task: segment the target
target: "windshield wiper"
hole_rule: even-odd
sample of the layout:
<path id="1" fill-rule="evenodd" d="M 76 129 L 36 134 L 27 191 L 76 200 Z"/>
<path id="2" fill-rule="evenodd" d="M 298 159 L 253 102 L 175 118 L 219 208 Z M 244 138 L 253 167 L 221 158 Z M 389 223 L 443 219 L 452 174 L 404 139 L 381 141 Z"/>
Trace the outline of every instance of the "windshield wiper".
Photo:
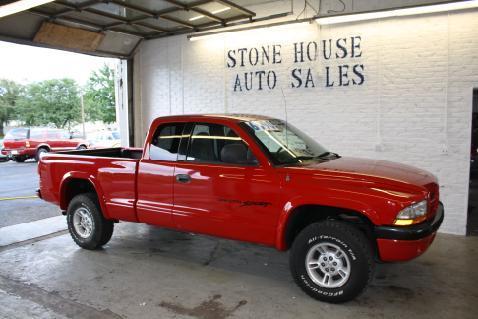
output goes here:
<path id="1" fill-rule="evenodd" d="M 331 152 L 327 151 L 327 152 L 322 153 L 315 157 L 318 158 L 322 158 L 332 156 L 336 158 L 340 158 L 340 156 L 336 153 Z"/>
<path id="2" fill-rule="evenodd" d="M 330 152 L 324 152 L 317 156 L 298 156 L 294 157 L 294 160 L 300 161 L 307 160 L 311 160 L 324 159 L 324 158 L 332 156 L 336 158 L 340 158 L 340 156 L 338 154 Z"/>
<path id="3" fill-rule="evenodd" d="M 325 152 L 321 154 L 316 156 L 298 156 L 294 158 L 297 160 L 308 160 L 321 159 L 326 158 L 332 156 L 336 158 L 339 158 L 340 156 L 338 154 L 330 152 Z"/>
<path id="4" fill-rule="evenodd" d="M 294 158 L 297 160 L 312 160 L 316 158 L 317 157 L 311 156 L 298 156 Z"/>

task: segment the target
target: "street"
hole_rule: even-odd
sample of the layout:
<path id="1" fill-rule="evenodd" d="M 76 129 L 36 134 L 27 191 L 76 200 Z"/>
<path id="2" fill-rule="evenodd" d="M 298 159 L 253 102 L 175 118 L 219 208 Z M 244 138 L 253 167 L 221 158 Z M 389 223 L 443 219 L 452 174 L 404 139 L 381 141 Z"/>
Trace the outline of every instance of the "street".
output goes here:
<path id="1" fill-rule="evenodd" d="M 38 187 L 37 162 L 30 160 L 23 163 L 18 163 L 11 161 L 0 163 L 0 228 L 21 223 L 25 223 L 60 215 L 59 209 L 55 206 L 43 201 L 36 197 L 35 191 Z"/>

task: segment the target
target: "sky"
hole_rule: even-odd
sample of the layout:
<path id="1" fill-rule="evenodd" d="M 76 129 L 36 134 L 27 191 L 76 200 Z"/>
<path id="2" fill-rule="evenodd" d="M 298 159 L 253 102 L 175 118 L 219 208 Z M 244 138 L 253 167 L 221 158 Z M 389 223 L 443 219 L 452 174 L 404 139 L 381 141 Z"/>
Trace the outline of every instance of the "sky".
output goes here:
<path id="1" fill-rule="evenodd" d="M 105 63 L 114 68 L 118 60 L 116 59 L 97 57 L 81 54 L 58 50 L 16 44 L 0 41 L 0 79 L 6 79 L 15 81 L 24 84 L 50 79 L 69 78 L 76 80 L 78 84 L 85 85 L 91 72 L 98 69 Z"/>

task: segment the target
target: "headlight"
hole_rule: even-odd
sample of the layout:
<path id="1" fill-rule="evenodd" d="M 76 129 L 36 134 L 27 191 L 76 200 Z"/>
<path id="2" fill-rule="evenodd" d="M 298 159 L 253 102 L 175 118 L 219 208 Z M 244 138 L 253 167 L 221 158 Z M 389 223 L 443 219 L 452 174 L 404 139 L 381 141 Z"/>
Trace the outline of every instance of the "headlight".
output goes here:
<path id="1" fill-rule="evenodd" d="M 424 200 L 417 203 L 411 205 L 407 207 L 399 212 L 394 223 L 396 225 L 409 225 L 419 223 L 426 219 L 427 207 L 427 200 Z"/>

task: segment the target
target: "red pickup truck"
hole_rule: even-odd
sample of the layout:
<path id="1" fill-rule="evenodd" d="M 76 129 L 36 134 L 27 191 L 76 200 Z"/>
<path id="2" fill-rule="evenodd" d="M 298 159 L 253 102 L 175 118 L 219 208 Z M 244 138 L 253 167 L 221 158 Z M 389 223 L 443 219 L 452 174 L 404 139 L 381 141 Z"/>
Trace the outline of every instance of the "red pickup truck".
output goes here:
<path id="1" fill-rule="evenodd" d="M 38 161 L 41 155 L 48 152 L 53 151 L 75 150 L 76 149 L 82 150 L 87 148 L 89 144 L 88 142 L 82 139 L 75 139 L 67 130 L 40 127 L 34 128 L 14 128 L 8 131 L 4 139 L 4 149 L 0 152 L 4 155 L 12 158 L 18 162 L 23 162 L 30 158 L 34 158 Z"/>
<path id="2" fill-rule="evenodd" d="M 310 296 L 327 302 L 344 302 L 357 296 L 371 280 L 375 261 L 389 262 L 410 260 L 420 255 L 430 246 L 444 217 L 444 209 L 439 200 L 439 187 L 436 178 L 429 172 L 406 165 L 385 161 L 342 157 L 329 151 L 299 130 L 281 120 L 256 115 L 189 115 L 157 118 L 152 124 L 143 149 L 118 148 L 64 152 L 44 155 L 39 164 L 40 184 L 39 197 L 59 205 L 66 215 L 69 231 L 74 241 L 83 248 L 94 249 L 106 244 L 112 236 L 114 223 L 120 221 L 145 223 L 163 227 L 267 245 L 282 251 L 290 250 L 290 270 L 297 284 Z"/>

